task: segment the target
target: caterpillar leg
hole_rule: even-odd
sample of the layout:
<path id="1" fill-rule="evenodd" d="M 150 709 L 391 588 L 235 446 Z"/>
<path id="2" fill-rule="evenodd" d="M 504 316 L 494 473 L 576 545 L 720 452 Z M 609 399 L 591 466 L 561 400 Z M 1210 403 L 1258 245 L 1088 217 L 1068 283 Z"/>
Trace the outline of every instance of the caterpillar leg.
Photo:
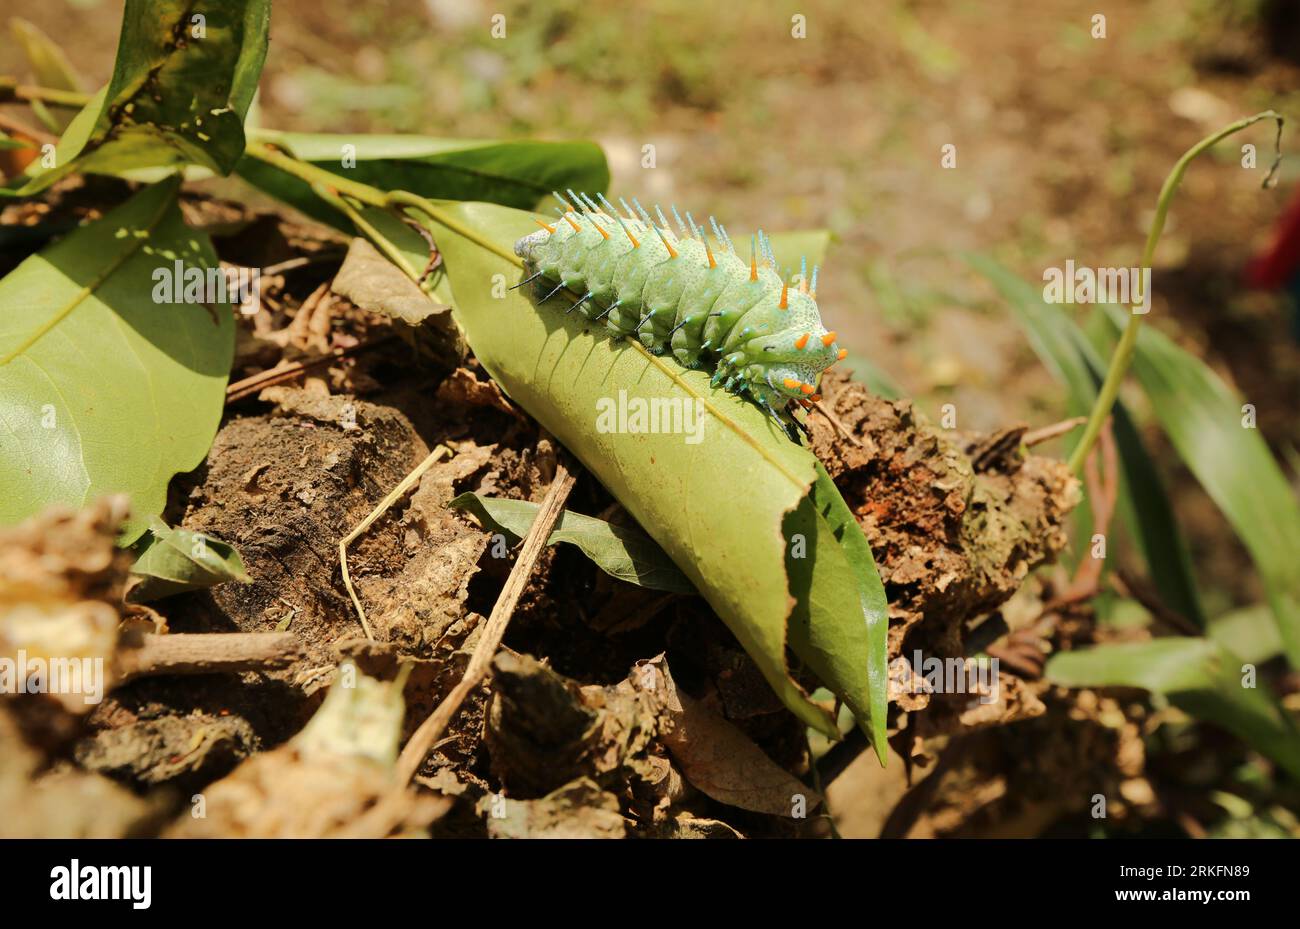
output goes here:
<path id="1" fill-rule="evenodd" d="M 589 291 L 586 295 L 572 305 L 569 309 L 565 311 L 567 316 L 575 310 L 579 308 L 582 304 L 591 299 L 595 295 Z"/>
<path id="2" fill-rule="evenodd" d="M 564 289 L 565 285 L 561 282 L 545 296 L 540 299 L 539 302 L 545 302 L 555 295 L 560 291 Z"/>
<path id="3" fill-rule="evenodd" d="M 507 289 L 512 290 L 525 286 L 543 275 L 543 272 L 539 270 Z"/>
<path id="4" fill-rule="evenodd" d="M 760 402 L 764 408 L 781 429 L 784 434 L 793 442 L 799 445 L 799 436 L 795 428 L 782 418 L 779 412 L 765 398 Z"/>
<path id="5" fill-rule="evenodd" d="M 790 418 L 799 431 L 811 441 L 812 438 L 811 433 L 806 423 L 798 418 L 798 416 L 792 411 L 790 411 Z"/>

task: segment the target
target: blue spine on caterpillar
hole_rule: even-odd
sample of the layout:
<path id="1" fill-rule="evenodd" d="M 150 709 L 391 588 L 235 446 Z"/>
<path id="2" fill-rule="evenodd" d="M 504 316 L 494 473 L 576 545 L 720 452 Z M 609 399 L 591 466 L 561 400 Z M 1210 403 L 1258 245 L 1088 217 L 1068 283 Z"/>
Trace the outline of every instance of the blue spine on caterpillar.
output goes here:
<path id="1" fill-rule="evenodd" d="M 602 194 L 598 202 L 570 190 L 560 219 L 515 242 L 515 252 L 529 266 L 525 281 L 537 281 L 543 302 L 564 289 L 579 297 L 567 312 L 578 311 L 622 336 L 635 337 L 653 354 L 670 354 L 686 368 L 713 370 L 712 383 L 752 399 L 789 430 L 783 415 L 793 401 L 805 405 L 815 399 L 821 373 L 847 354 L 823 326 L 815 299 L 817 268 L 809 279 L 804 264 L 798 276 L 787 280 L 777 273 L 770 245 L 761 231 L 753 239 L 748 263 L 738 255 L 724 228 L 710 218 L 717 250 L 687 212 L 685 223 L 673 207 L 680 235 L 673 232 L 658 206 L 655 221 L 639 203 L 622 201 L 622 215 Z"/>

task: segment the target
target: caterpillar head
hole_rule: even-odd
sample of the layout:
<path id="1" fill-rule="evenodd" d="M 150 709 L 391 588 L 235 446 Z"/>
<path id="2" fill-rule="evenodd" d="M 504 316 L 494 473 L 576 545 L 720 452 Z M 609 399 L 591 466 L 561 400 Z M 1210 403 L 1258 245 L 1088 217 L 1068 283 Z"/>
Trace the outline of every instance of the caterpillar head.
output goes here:
<path id="1" fill-rule="evenodd" d="M 550 239 L 551 233 L 544 229 L 539 230 L 516 241 L 514 248 L 515 254 L 527 262 L 532 262 L 534 250 Z"/>

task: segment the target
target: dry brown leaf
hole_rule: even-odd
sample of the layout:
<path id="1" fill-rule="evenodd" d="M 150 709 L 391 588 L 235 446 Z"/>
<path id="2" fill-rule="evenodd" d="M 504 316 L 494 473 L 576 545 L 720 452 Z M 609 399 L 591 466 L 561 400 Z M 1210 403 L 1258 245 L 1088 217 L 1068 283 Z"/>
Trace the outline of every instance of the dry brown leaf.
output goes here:
<path id="1" fill-rule="evenodd" d="M 603 790 L 590 778 L 581 777 L 536 800 L 515 800 L 496 795 L 485 796 L 479 803 L 480 812 L 486 816 L 489 835 L 494 838 L 624 838 L 625 825 L 616 796 Z"/>
<path id="2" fill-rule="evenodd" d="M 638 687 L 658 693 L 672 727 L 660 737 L 689 782 L 712 799 L 747 810 L 774 815 L 790 816 L 799 809 L 801 797 L 804 811 L 810 811 L 822 802 L 820 795 L 770 760 L 755 743 L 738 728 L 700 702 L 677 690 L 664 660 L 660 658 L 641 666 L 631 678 Z"/>
<path id="3" fill-rule="evenodd" d="M 433 820 L 444 814 L 452 802 L 398 786 L 394 768 L 404 709 L 400 687 L 368 678 L 347 662 L 319 711 L 299 734 L 281 748 L 254 757 L 200 794 L 189 812 L 172 825 L 166 834 L 173 837 L 268 837 L 291 838 L 356 837 L 378 838 L 422 834 Z"/>

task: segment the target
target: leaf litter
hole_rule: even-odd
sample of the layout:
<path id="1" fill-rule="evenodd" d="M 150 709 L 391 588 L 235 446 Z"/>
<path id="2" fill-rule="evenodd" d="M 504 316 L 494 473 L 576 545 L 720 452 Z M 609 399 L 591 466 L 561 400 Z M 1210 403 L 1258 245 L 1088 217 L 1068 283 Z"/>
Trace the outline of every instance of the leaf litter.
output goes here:
<path id="1" fill-rule="evenodd" d="M 155 804 L 101 830 L 215 835 L 633 835 L 718 837 L 807 834 L 824 828 L 803 728 L 781 705 L 748 655 L 702 600 L 686 593 L 668 595 L 611 578 L 570 546 L 544 550 L 512 618 L 488 684 L 474 692 L 407 787 L 394 785 L 382 759 L 344 751 L 326 761 L 308 735 L 346 694 L 337 683 L 345 666 L 378 689 L 402 679 L 404 706 L 384 745 L 399 746 L 458 682 L 518 544 L 448 506 L 461 493 L 538 503 L 565 453 L 510 402 L 471 357 L 459 363 L 453 343 L 441 362 L 400 338 L 361 354 L 331 358 L 291 380 L 230 404 L 204 465 L 172 482 L 165 522 L 231 544 L 252 581 L 184 592 L 160 602 L 158 619 L 170 633 L 274 633 L 288 615 L 301 653 L 287 666 L 188 677 L 154 676 L 126 682 L 80 722 L 25 724 L 26 730 L 63 732 L 35 743 L 43 767 L 57 763 L 144 794 Z M 1033 566 L 1051 560 L 1066 544 L 1061 522 L 1078 497 L 1069 477 L 1049 458 L 1013 456 L 977 472 L 970 462 L 979 440 L 931 428 L 907 403 L 881 400 L 846 378 L 831 378 L 824 401 L 840 424 L 812 416 L 813 444 L 871 541 L 890 600 L 890 656 L 915 646 L 961 656 L 969 626 L 1007 601 Z M 332 288 L 346 241 L 305 231 L 280 217 L 247 213 L 224 217 L 213 240 L 222 259 L 245 265 L 293 264 L 269 280 L 263 312 L 240 320 L 232 381 L 393 333 L 382 298 L 348 283 Z M 343 586 L 334 546 L 438 444 L 451 451 L 351 545 L 352 573 L 376 634 L 367 641 Z M 569 505 L 602 520 L 634 525 L 598 483 L 581 473 Z M 894 702 L 889 725 L 896 738 L 924 713 L 928 701 Z M 184 798 L 197 790 L 211 803 L 207 820 L 193 819 Z M 790 817 L 795 795 L 806 805 L 806 819 Z M 18 701 L 5 699 L 0 716 L 11 717 Z M 446 339 L 424 325 L 419 338 Z"/>

